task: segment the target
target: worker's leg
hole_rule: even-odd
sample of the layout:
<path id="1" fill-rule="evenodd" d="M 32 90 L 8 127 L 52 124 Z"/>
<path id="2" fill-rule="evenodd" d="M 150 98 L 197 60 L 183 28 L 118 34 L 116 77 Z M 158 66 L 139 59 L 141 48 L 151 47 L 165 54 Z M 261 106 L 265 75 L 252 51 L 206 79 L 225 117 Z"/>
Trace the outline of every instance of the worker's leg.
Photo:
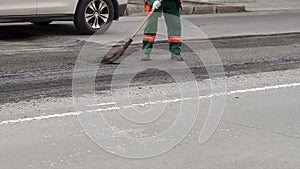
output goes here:
<path id="1" fill-rule="evenodd" d="M 168 29 L 168 33 L 169 49 L 172 54 L 180 54 L 181 52 L 182 47 L 181 28 L 180 11 L 180 7 L 178 3 L 176 1 L 172 0 L 166 0 L 165 3 L 163 10 L 164 12 L 165 21 Z"/>
<path id="2" fill-rule="evenodd" d="M 162 9 L 163 8 L 159 8 L 149 19 L 144 30 L 143 45 L 143 53 L 146 54 L 150 54 L 153 47 L 154 41 L 156 36 L 158 24 L 158 17 L 161 15 Z"/>

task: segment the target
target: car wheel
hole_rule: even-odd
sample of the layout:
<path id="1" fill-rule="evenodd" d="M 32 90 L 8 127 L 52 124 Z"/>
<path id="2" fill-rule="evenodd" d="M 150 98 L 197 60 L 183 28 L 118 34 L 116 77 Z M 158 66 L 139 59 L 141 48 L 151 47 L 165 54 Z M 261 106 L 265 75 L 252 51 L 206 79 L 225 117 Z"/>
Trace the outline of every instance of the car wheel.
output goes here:
<path id="1" fill-rule="evenodd" d="M 109 0 L 81 0 L 78 5 L 74 20 L 74 23 L 77 28 L 81 33 L 86 34 L 92 34 L 96 32 L 98 33 L 102 33 L 104 32 L 111 26 L 114 15 L 114 8 L 112 2 Z"/>
<path id="2" fill-rule="evenodd" d="M 46 21 L 42 22 L 31 22 L 35 25 L 47 25 L 51 23 L 53 21 Z"/>

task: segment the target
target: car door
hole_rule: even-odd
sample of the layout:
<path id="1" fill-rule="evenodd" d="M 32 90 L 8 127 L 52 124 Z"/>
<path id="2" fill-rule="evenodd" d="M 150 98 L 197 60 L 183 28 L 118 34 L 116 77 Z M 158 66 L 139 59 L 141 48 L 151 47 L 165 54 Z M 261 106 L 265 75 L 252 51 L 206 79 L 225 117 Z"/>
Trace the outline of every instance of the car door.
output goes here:
<path id="1" fill-rule="evenodd" d="M 37 0 L 0 0 L 0 16 L 10 15 L 14 16 L 15 15 L 32 15 L 36 14 L 37 8 Z"/>
<path id="2" fill-rule="evenodd" d="M 80 0 L 37 0 L 38 8 L 37 13 L 40 14 L 73 14 L 75 11 L 77 3 Z"/>

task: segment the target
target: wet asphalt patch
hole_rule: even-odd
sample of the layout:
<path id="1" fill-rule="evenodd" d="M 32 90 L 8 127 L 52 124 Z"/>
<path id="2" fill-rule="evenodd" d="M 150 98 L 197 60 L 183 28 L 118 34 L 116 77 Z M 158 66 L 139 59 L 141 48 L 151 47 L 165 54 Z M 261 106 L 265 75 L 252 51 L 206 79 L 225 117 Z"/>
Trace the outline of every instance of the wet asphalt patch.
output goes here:
<path id="1" fill-rule="evenodd" d="M 51 97 L 64 97 L 72 96 L 72 80 L 74 67 L 78 56 L 87 42 L 77 40 L 64 38 L 57 36 L 42 37 L 26 35 L 20 37 L 26 37 L 30 39 L 24 39 L 17 42 L 10 42 L 0 41 L 1 50 L 13 51 L 17 49 L 19 52 L 10 54 L 2 52 L 0 56 L 0 76 L 1 80 L 0 85 L 0 103 L 15 102 L 23 100 L 28 100 Z M 283 70 L 300 68 L 300 56 L 299 45 L 300 33 L 293 35 L 279 35 L 273 36 L 224 39 L 216 39 L 211 41 L 218 51 L 223 62 L 226 76 L 232 76 L 242 74 L 250 74 L 262 72 Z M 170 83 L 174 81 L 167 73 L 156 69 L 149 69 L 136 75 L 132 83 L 133 86 L 138 86 L 152 84 Z M 118 68 L 118 65 L 100 65 L 96 80 L 96 91 L 109 90 L 111 86 L 111 81 L 114 70 Z M 198 81 L 208 77 L 205 67 L 201 66 L 195 67 L 191 66 L 190 68 Z M 140 49 L 141 45 L 133 45 L 127 50 L 128 54 L 136 51 Z M 37 52 L 22 51 L 29 48 L 46 48 L 51 50 L 41 50 Z M 275 51 L 275 49 L 280 50 L 286 50 L 286 52 L 295 52 L 285 56 Z M 156 46 L 162 48 L 167 48 L 167 42 L 161 45 Z M 172 71 L 180 75 L 181 70 L 176 68 Z M 262 53 L 260 54 L 250 51 L 254 48 Z M 200 43 L 199 40 L 194 42 L 187 42 L 191 45 Z M 240 53 L 242 48 L 244 52 L 248 52 L 247 56 Z M 192 58 L 187 58 L 191 63 L 197 61 Z M 96 51 L 101 47 L 93 44 Z M 222 50 L 229 50 L 229 52 L 224 54 Z M 237 55 L 233 59 L 232 55 Z M 247 57 L 251 58 L 246 61 Z M 258 59 L 258 56 L 263 58 Z"/>

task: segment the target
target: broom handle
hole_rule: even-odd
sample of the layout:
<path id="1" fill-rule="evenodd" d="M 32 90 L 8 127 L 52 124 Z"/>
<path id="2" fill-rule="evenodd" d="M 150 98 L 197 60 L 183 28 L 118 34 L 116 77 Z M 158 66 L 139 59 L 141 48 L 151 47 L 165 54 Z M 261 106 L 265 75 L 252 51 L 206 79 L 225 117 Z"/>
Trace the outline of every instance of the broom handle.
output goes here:
<path id="1" fill-rule="evenodd" d="M 156 9 L 153 8 L 151 11 L 144 20 L 139 26 L 136 30 L 131 36 L 131 37 L 129 38 L 133 40 L 136 36 L 137 34 L 142 28 L 148 20 L 152 15 Z M 161 4 L 163 0 L 160 0 L 160 2 Z"/>

